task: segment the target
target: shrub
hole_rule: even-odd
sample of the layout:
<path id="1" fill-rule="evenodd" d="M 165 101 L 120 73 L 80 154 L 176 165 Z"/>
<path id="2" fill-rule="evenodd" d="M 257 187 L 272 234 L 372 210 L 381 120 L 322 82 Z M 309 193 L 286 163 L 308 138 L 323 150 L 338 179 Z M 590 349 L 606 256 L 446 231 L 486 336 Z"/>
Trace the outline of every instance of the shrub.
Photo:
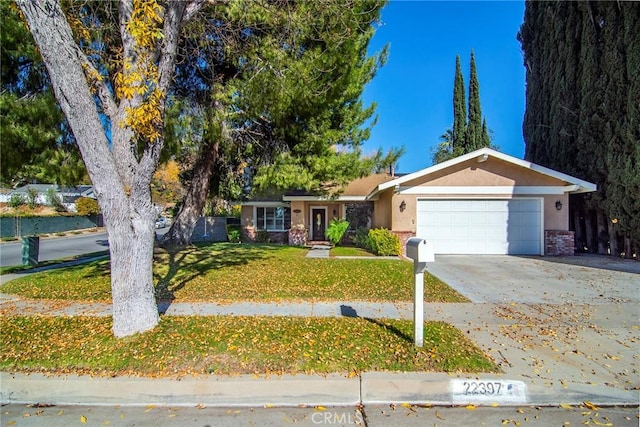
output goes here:
<path id="1" fill-rule="evenodd" d="M 354 245 L 361 248 L 368 250 L 372 250 L 371 243 L 368 233 L 368 229 L 364 227 L 359 227 L 356 231 L 353 241 Z"/>
<path id="2" fill-rule="evenodd" d="M 78 215 L 85 216 L 96 215 L 100 213 L 100 209 L 97 201 L 94 199 L 86 197 L 81 197 L 76 200 L 76 211 Z"/>
<path id="3" fill-rule="evenodd" d="M 241 229 L 240 225 L 235 224 L 231 224 L 226 226 L 227 235 L 229 242 L 234 243 L 239 243 L 241 240 Z"/>
<path id="4" fill-rule="evenodd" d="M 268 231 L 264 230 L 259 230 L 256 237 L 256 241 L 259 243 L 269 243 L 270 241 L 270 237 Z"/>
<path id="5" fill-rule="evenodd" d="M 19 193 L 12 193 L 8 201 L 8 205 L 12 208 L 17 208 L 25 204 L 26 203 L 25 199 L 23 195 Z"/>
<path id="6" fill-rule="evenodd" d="M 345 220 L 335 218 L 331 220 L 331 221 L 329 226 L 326 231 L 326 235 L 330 242 L 334 245 L 338 245 L 342 239 L 345 233 L 349 226 L 349 222 Z"/>
<path id="7" fill-rule="evenodd" d="M 379 256 L 385 256 L 400 255 L 401 251 L 401 244 L 399 238 L 387 229 L 381 228 L 377 229 L 370 229 L 368 235 L 372 245 L 371 250 Z"/>
<path id="8" fill-rule="evenodd" d="M 53 188 L 49 188 L 45 194 L 46 200 L 48 205 L 52 206 L 56 212 L 66 212 L 66 209 L 63 203 L 61 198 Z"/>
<path id="9" fill-rule="evenodd" d="M 37 189 L 29 187 L 27 190 L 26 199 L 27 205 L 28 205 L 30 209 L 35 209 L 38 205 L 37 198 L 38 200 L 39 193 Z"/>

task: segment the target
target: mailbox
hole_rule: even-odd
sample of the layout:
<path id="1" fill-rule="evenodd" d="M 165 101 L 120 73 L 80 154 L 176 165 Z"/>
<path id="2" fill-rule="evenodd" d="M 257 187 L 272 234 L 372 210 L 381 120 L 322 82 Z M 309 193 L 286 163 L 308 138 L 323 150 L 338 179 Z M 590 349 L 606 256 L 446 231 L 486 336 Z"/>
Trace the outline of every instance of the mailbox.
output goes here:
<path id="1" fill-rule="evenodd" d="M 427 263 L 435 261 L 433 245 L 425 240 L 420 238 L 411 238 L 407 241 L 406 248 L 406 256 L 414 261 L 414 270 L 415 274 L 425 272 L 427 265 Z"/>

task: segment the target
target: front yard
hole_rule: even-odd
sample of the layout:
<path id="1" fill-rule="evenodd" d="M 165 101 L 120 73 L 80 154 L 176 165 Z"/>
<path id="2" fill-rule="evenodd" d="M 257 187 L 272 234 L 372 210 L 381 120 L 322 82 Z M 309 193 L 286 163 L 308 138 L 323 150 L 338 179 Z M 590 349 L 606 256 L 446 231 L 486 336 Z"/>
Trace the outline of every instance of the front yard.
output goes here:
<path id="1" fill-rule="evenodd" d="M 394 319 L 238 316 L 163 316 L 158 326 L 151 331 L 122 339 L 112 337 L 110 317 L 53 317 L 22 312 L 17 316 L 6 311 L 0 318 L 0 370 L 60 373 L 82 373 L 94 375 L 172 376 L 222 374 L 342 373 L 353 376 L 363 371 L 408 371 L 497 372 L 499 368 L 459 330 L 443 322 L 424 322 L 424 347 L 416 348 L 413 343 L 413 325 L 411 321 Z M 158 299 L 178 302 L 201 301 L 223 302 L 242 301 L 354 301 L 411 301 L 413 289 L 413 268 L 411 262 L 398 260 L 344 259 L 308 259 L 304 248 L 269 245 L 214 244 L 190 248 L 176 253 L 156 252 L 154 272 Z M 109 262 L 105 260 L 84 265 L 30 275 L 2 286 L 2 292 L 33 298 L 57 300 L 110 301 Z M 425 301 L 466 302 L 464 298 L 437 279 L 425 273 Z"/>
<path id="2" fill-rule="evenodd" d="M 413 297 L 413 271 L 411 262 L 398 260 L 344 259 L 307 259 L 305 248 L 271 245 L 249 245 L 221 243 L 211 245 L 192 247 L 176 253 L 156 252 L 154 273 L 158 299 L 178 302 L 201 301 L 239 301 L 324 300 L 411 301 Z M 35 274 L 10 282 L 2 287 L 2 293 L 16 294 L 28 298 L 110 301 L 109 260 L 103 260 L 79 266 Z M 425 274 L 424 284 L 425 301 L 436 302 L 467 302 L 465 298 L 433 276 Z"/>

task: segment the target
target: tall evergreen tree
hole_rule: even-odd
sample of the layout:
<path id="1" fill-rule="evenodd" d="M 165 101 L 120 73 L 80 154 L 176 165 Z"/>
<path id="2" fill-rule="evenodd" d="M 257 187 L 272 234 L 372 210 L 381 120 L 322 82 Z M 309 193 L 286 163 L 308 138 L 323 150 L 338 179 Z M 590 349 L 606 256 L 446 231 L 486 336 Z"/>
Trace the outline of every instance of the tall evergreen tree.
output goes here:
<path id="1" fill-rule="evenodd" d="M 453 112 L 454 116 L 452 141 L 451 148 L 452 153 L 454 156 L 457 148 L 463 146 L 466 134 L 467 123 L 466 125 L 467 118 L 466 101 L 464 82 L 464 79 L 462 74 L 459 55 L 457 55 L 456 60 L 453 97 Z"/>
<path id="2" fill-rule="evenodd" d="M 196 161 L 188 172 L 189 183 L 185 200 L 170 230 L 163 236 L 162 245 L 181 246 L 189 243 L 195 222 L 202 212 L 207 195 L 238 199 L 244 196 L 242 179 L 249 177 L 252 183 L 246 189 L 280 189 L 301 188 L 316 192 L 333 192 L 349 181 L 370 172 L 381 156 L 365 159 L 361 155 L 361 144 L 368 137 L 369 129 L 363 125 L 373 114 L 375 106 L 364 106 L 360 98 L 363 88 L 384 61 L 385 50 L 374 56 L 367 56 L 367 45 L 374 32 L 382 3 L 375 1 L 339 1 L 261 4 L 254 2 L 220 4 L 210 8 L 208 26 L 196 21 L 197 27 L 182 40 L 186 46 L 197 45 L 200 56 L 178 66 L 176 94 L 199 106 L 203 116 L 203 128 Z M 220 48 L 220 39 L 225 42 L 224 50 Z M 194 93 L 191 87 L 202 88 Z M 223 18 L 226 25 L 218 25 Z"/>
<path id="3" fill-rule="evenodd" d="M 640 58 L 637 47 L 640 43 L 640 9 L 633 3 L 596 1 L 592 2 L 526 2 L 524 22 L 518 35 L 523 50 L 527 75 L 527 105 L 523 126 L 526 147 L 525 157 L 530 160 L 594 182 L 599 186 L 596 193 L 571 196 L 572 221 L 579 250 L 586 249 L 593 252 L 630 255 L 637 254 L 640 240 L 640 177 L 640 112 L 637 101 L 640 97 Z"/>
<path id="4" fill-rule="evenodd" d="M 462 74 L 459 55 L 456 56 L 456 64 L 454 80 L 453 101 L 453 108 L 454 118 L 453 129 L 448 129 L 441 135 L 439 144 L 431 149 L 432 163 L 437 164 L 483 147 L 499 148 L 491 145 L 491 139 L 486 121 L 482 116 L 480 104 L 479 86 L 474 54 L 472 50 L 470 62 L 470 73 L 469 96 L 468 102 L 469 106 L 468 117 L 466 107 L 464 80 Z"/>
<path id="5" fill-rule="evenodd" d="M 480 92 L 475 61 L 475 56 L 472 50 L 470 61 L 469 101 L 467 130 L 464 148 L 464 152 L 470 152 L 482 147 L 483 145 L 482 122 L 482 116 L 480 102 Z"/>
<path id="6" fill-rule="evenodd" d="M 51 90 L 47 73 L 28 28 L 19 16 L 19 8 L 13 3 L 0 1 L 0 153 L 0 182 L 6 185 L 15 185 L 37 179 L 41 182 L 64 184 L 78 184 L 86 173 L 76 145 Z"/>

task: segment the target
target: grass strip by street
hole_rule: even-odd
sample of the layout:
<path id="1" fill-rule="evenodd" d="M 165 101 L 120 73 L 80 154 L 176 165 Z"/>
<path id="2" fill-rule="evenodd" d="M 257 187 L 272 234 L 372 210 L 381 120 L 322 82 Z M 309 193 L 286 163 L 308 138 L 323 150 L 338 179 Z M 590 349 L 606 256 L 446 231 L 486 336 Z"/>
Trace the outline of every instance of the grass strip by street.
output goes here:
<path id="1" fill-rule="evenodd" d="M 173 253 L 158 250 L 154 257 L 154 274 L 158 299 L 179 302 L 212 301 L 222 302 L 243 301 L 320 300 L 412 301 L 413 295 L 413 268 L 411 262 L 399 260 L 341 259 L 305 259 L 308 250 L 304 248 L 278 245 L 254 245 L 218 243 L 192 247 Z M 19 295 L 27 298 L 104 301 L 110 301 L 111 296 L 108 259 L 58 270 L 38 273 L 12 281 L 2 286 L 2 292 Z M 433 276 L 424 274 L 425 302 L 468 302 L 465 298 Z"/>
<path id="2" fill-rule="evenodd" d="M 104 251 L 100 251 L 79 255 L 63 258 L 55 260 L 43 261 L 39 262 L 37 266 L 24 265 L 8 266 L 4 267 L 0 267 L 0 275 L 6 274 L 19 273 L 23 273 L 28 272 L 35 269 L 57 265 L 63 263 L 75 261 L 79 261 L 85 259 L 92 258 L 100 256 L 107 256 L 109 253 L 108 249 Z"/>
<path id="3" fill-rule="evenodd" d="M 121 375 L 155 377 L 216 374 L 224 375 L 245 374 L 259 375 L 309 373 L 342 373 L 352 375 L 365 371 L 434 371 L 457 372 L 499 372 L 497 366 L 457 329 L 443 322 L 425 322 L 423 349 L 417 349 L 412 342 L 413 326 L 411 321 L 345 318 L 234 317 L 230 316 L 195 317 L 165 317 L 154 330 L 123 339 L 113 338 L 110 318 L 2 316 L 0 320 L 0 344 L 3 350 L 0 354 L 0 371 L 89 374 L 102 376 Z"/>

